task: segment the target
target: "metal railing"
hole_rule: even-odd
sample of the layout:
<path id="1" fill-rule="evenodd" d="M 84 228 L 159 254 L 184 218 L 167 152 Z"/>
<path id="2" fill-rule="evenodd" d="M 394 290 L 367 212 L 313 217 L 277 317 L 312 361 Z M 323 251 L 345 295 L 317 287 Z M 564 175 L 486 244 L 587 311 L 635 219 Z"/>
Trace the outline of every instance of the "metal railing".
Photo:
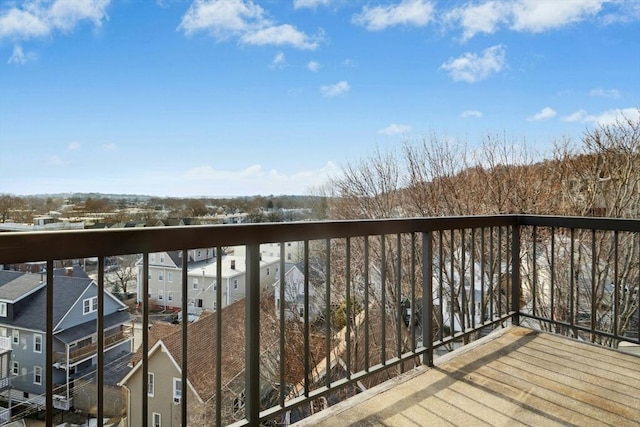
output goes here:
<path id="1" fill-rule="evenodd" d="M 104 383 L 103 293 L 105 257 L 140 253 L 142 262 L 141 295 L 149 295 L 149 254 L 179 249 L 186 260 L 190 249 L 215 247 L 217 251 L 217 283 L 221 283 L 222 249 L 239 245 L 246 246 L 246 295 L 244 301 L 244 349 L 242 370 L 230 383 L 223 353 L 223 310 L 215 311 L 214 346 L 209 350 L 212 363 L 210 399 L 200 408 L 192 394 L 184 392 L 172 413 L 182 425 L 211 424 L 257 425 L 266 422 L 287 423 L 421 364 L 432 365 L 437 353 L 458 347 L 505 323 L 522 324 L 614 346 L 623 341 L 640 344 L 637 334 L 640 275 L 640 220 L 626 220 L 507 215 L 463 217 L 204 226 L 28 233 L 7 233 L 0 235 L 0 264 L 46 260 L 48 284 L 53 282 L 53 263 L 57 260 L 98 257 L 97 386 L 101 391 Z M 285 302 L 275 306 L 272 299 L 287 300 L 285 244 L 289 242 L 304 242 L 300 262 L 304 273 L 301 316 L 285 316 Z M 265 294 L 260 271 L 260 244 L 280 243 L 279 295 Z M 191 384 L 192 374 L 187 344 L 191 338 L 187 316 L 182 316 L 181 384 Z M 52 311 L 47 310 L 46 381 L 48 392 L 53 386 Z M 130 425 L 150 425 L 149 382 L 141 381 L 141 392 L 134 400 L 139 402 L 140 419 Z M 149 300 L 142 297 L 142 349 L 149 349 Z M 52 393 L 46 392 L 46 422 L 52 426 Z M 144 350 L 141 362 L 142 378 L 148 378 L 149 354 Z M 182 295 L 187 295 L 187 263 L 182 266 Z M 222 307 L 222 286 L 216 287 L 216 307 Z M 103 396 L 98 392 L 97 417 L 102 418 Z M 47 285 L 47 307 L 53 307 L 53 293 Z M 187 312 L 187 298 L 182 298 L 182 312 Z"/>

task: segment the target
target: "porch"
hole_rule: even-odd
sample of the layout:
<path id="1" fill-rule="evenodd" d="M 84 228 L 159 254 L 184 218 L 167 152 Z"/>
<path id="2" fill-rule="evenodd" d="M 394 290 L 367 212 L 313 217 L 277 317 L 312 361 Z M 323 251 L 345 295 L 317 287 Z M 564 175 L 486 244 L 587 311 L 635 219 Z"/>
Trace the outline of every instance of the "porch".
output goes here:
<path id="1" fill-rule="evenodd" d="M 575 425 L 586 426 L 606 425 L 625 426 L 637 426 L 640 421 L 640 357 L 564 337 L 520 327 L 507 327 L 436 360 L 433 368 L 421 367 L 382 384 L 299 422 L 295 426 L 345 426 L 349 425 L 418 426 L 428 425 L 479 426 L 483 425 L 506 426 L 522 425 L 537 426 Z"/>

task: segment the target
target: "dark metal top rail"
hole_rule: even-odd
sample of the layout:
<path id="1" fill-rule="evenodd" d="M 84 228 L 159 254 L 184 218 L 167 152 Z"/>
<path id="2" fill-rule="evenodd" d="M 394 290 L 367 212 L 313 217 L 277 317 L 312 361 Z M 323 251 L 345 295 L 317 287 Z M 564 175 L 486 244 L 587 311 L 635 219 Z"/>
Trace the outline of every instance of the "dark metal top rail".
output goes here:
<path id="1" fill-rule="evenodd" d="M 424 218 L 308 222 L 228 225 L 159 227 L 125 229 L 83 230 L 0 233 L 0 262 L 7 263 L 39 261 L 49 259 L 54 255 L 58 259 L 120 255 L 124 254 L 200 248 L 210 246 L 229 246 L 278 242 L 282 241 L 323 239 L 399 233 L 424 232 L 439 230 L 496 226 L 529 225 L 640 232 L 640 224 L 638 220 L 519 215 L 496 215 L 491 216 L 442 217 Z"/>

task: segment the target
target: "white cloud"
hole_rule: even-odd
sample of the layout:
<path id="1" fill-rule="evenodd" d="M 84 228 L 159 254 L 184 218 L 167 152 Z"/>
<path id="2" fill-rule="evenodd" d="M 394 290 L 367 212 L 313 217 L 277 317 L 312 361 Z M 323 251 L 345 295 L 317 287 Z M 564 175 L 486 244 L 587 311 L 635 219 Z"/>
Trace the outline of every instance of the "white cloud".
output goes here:
<path id="1" fill-rule="evenodd" d="M 271 63 L 270 68 L 277 69 L 281 69 L 285 68 L 287 64 L 286 61 L 285 54 L 282 52 L 278 52 L 275 56 Z"/>
<path id="2" fill-rule="evenodd" d="M 356 61 L 352 59 L 348 58 L 344 60 L 343 59 L 342 64 L 343 66 L 352 68 L 357 66 L 358 65 Z"/>
<path id="3" fill-rule="evenodd" d="M 337 83 L 332 85 L 322 85 L 321 90 L 324 96 L 329 97 L 333 97 L 341 95 L 349 91 L 351 86 L 345 81 L 341 81 Z"/>
<path id="4" fill-rule="evenodd" d="M 307 67 L 310 71 L 315 72 L 319 71 L 320 65 L 318 62 L 314 61 L 310 61 L 307 65 Z"/>
<path id="5" fill-rule="evenodd" d="M 12 64 L 21 65 L 26 63 L 27 59 L 23 51 L 21 46 L 15 44 L 12 54 L 7 63 Z"/>
<path id="6" fill-rule="evenodd" d="M 549 107 L 545 107 L 540 111 L 532 116 L 528 117 L 527 120 L 530 121 L 539 121 L 549 119 L 557 115 L 556 111 Z"/>
<path id="7" fill-rule="evenodd" d="M 603 10 L 603 6 L 607 3 L 619 8 L 618 12 L 605 16 L 602 20 L 614 22 L 621 15 L 629 15 L 623 11 L 627 8 L 623 2 L 613 2 L 609 0 L 491 0 L 480 2 L 468 2 L 463 6 L 453 8 L 443 16 L 446 23 L 461 26 L 463 33 L 462 38 L 464 42 L 480 33 L 493 34 L 502 26 L 518 32 L 530 32 L 537 33 L 557 29 L 595 17 Z"/>
<path id="8" fill-rule="evenodd" d="M 457 58 L 452 58 L 448 61 L 442 64 L 440 68 L 448 71 L 451 77 L 455 81 L 464 81 L 469 83 L 473 83 L 487 78 L 490 74 L 501 71 L 505 65 L 506 48 L 502 45 L 496 45 L 483 50 L 481 56 L 474 53 L 468 52 Z"/>
<path id="9" fill-rule="evenodd" d="M 385 128 L 379 130 L 378 133 L 391 136 L 394 135 L 405 134 L 411 131 L 412 127 L 408 125 L 400 124 L 393 123 Z"/>
<path id="10" fill-rule="evenodd" d="M 597 115 L 589 115 L 583 118 L 583 122 L 589 122 L 594 123 L 600 125 L 607 125 L 614 124 L 618 120 L 628 119 L 636 121 L 640 120 L 640 109 L 636 108 L 626 108 L 624 109 L 615 109 L 606 111 L 601 113 Z"/>
<path id="11" fill-rule="evenodd" d="M 57 155 L 53 155 L 47 159 L 47 164 L 51 166 L 57 166 L 61 167 L 66 166 L 70 163 L 69 162 L 62 159 L 58 156 Z"/>
<path id="12" fill-rule="evenodd" d="M 600 88 L 595 88 L 597 89 L 592 89 L 589 93 L 590 96 L 599 97 L 603 97 L 612 98 L 616 99 L 620 97 L 620 93 L 617 89 L 612 89 L 608 90 Z"/>
<path id="13" fill-rule="evenodd" d="M 97 27 L 101 26 L 103 21 L 108 19 L 106 10 L 112 0 L 86 0 L 82 1 L 66 0 L 39 1 L 24 1 L 21 7 L 15 6 L 0 12 L 0 39 L 9 38 L 20 40 L 50 36 L 53 32 L 71 32 L 81 21 L 90 21 Z"/>
<path id="14" fill-rule="evenodd" d="M 473 4 L 453 9 L 445 14 L 445 22 L 457 22 L 463 29 L 463 34 L 462 38 L 464 42 L 479 33 L 493 34 L 497 29 L 498 25 L 506 20 L 509 7 L 506 3 L 495 1 L 489 1 L 482 4 Z"/>
<path id="15" fill-rule="evenodd" d="M 269 19 L 264 9 L 250 0 L 195 0 L 183 17 L 178 28 L 188 36 L 199 32 L 208 33 L 220 41 L 226 40 L 233 37 L 238 37 L 241 43 L 260 46 L 265 45 L 289 45 L 301 49 L 316 49 L 324 36 L 321 30 L 317 36 L 311 37 L 290 24 L 276 25 Z"/>
<path id="16" fill-rule="evenodd" d="M 184 31 L 188 35 L 202 31 L 211 33 L 215 37 L 221 40 L 243 33 L 252 29 L 261 28 L 269 24 L 262 8 L 251 1 L 235 0 L 195 0 L 183 17 L 178 28 Z"/>
<path id="17" fill-rule="evenodd" d="M 118 147 L 116 144 L 112 143 L 102 144 L 102 149 L 105 151 L 115 151 L 119 148 Z"/>
<path id="18" fill-rule="evenodd" d="M 311 50 L 315 49 L 319 46 L 319 42 L 322 38 L 322 32 L 319 36 L 311 37 L 300 31 L 293 26 L 285 23 L 284 25 L 272 26 L 245 33 L 240 39 L 241 43 L 252 45 L 289 45 L 301 49 L 306 49 Z"/>
<path id="19" fill-rule="evenodd" d="M 279 194 L 308 194 L 309 190 L 326 182 L 330 175 L 335 173 L 340 169 L 332 162 L 328 162 L 323 166 L 317 169 L 285 172 L 273 169 L 267 170 L 260 165 L 254 165 L 238 170 L 220 170 L 208 165 L 193 168 L 185 172 L 181 178 L 172 182 L 188 180 L 189 191 L 196 195 L 208 194 L 223 195 Z M 176 192 L 184 192 L 184 187 L 176 189 Z"/>
<path id="20" fill-rule="evenodd" d="M 460 116 L 462 118 L 481 118 L 483 115 L 483 113 L 477 110 L 466 110 L 462 112 Z"/>
<path id="21" fill-rule="evenodd" d="M 581 109 L 567 116 L 562 117 L 561 120 L 565 122 L 579 122 L 584 120 L 588 115 L 586 111 L 582 109 Z"/>
<path id="22" fill-rule="evenodd" d="M 392 26 L 400 25 L 420 27 L 426 26 L 434 17 L 434 7 L 431 1 L 425 0 L 402 0 L 400 3 L 386 6 L 376 6 L 374 7 L 364 6 L 362 12 L 353 16 L 352 22 L 356 24 L 361 25 L 371 31 L 380 31 Z"/>
<path id="23" fill-rule="evenodd" d="M 294 0 L 293 5 L 294 3 L 294 9 L 307 8 L 315 8 L 318 6 L 325 6 L 329 5 L 332 1 L 333 0 Z"/>
<path id="24" fill-rule="evenodd" d="M 614 123 L 618 120 L 628 119 L 633 120 L 640 120 L 640 109 L 631 107 L 633 108 L 615 109 L 602 112 L 596 115 L 588 114 L 588 112 L 582 109 L 562 118 L 563 121 L 568 122 L 576 122 L 589 123 L 601 125 L 609 125 Z"/>
<path id="25" fill-rule="evenodd" d="M 74 151 L 79 150 L 81 146 L 80 143 L 73 141 L 75 142 L 71 142 L 67 147 L 68 150 L 70 151 Z"/>
<path id="26" fill-rule="evenodd" d="M 588 0 L 570 1 L 566 0 L 562 1 L 550 0 L 521 0 L 512 4 L 512 15 L 511 28 L 517 31 L 538 32 L 542 32 L 547 30 L 560 28 L 567 25 L 582 21 L 597 14 L 602 8 L 602 6 L 608 0 Z"/>

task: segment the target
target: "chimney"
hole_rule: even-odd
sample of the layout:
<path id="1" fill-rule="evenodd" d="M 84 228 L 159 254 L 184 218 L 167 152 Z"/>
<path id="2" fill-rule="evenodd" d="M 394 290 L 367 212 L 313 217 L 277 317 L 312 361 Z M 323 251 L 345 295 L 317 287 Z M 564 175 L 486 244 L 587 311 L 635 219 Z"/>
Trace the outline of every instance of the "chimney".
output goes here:
<path id="1" fill-rule="evenodd" d="M 234 270 L 235 270 L 236 264 L 235 265 L 235 260 L 231 259 L 233 260 L 230 260 L 230 268 Z"/>
<path id="2" fill-rule="evenodd" d="M 66 267 L 65 270 L 65 276 L 69 277 L 73 277 L 73 267 Z"/>

